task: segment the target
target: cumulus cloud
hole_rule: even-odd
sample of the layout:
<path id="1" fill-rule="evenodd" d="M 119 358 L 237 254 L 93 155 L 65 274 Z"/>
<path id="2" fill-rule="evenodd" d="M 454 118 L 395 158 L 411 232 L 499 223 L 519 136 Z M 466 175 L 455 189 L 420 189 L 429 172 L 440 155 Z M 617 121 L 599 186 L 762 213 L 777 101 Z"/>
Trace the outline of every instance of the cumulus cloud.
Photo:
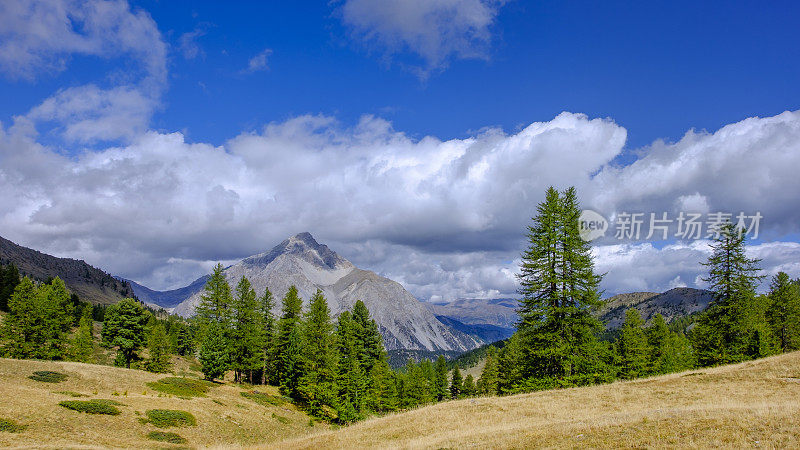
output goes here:
<path id="1" fill-rule="evenodd" d="M 0 3 L 0 71 L 12 79 L 33 80 L 44 74 L 52 74 L 65 70 L 73 55 L 86 55 L 107 59 L 122 58 L 135 63 L 126 67 L 125 72 L 114 73 L 112 86 L 102 87 L 95 83 L 63 89 L 30 110 L 26 118 L 36 124 L 50 124 L 66 141 L 86 143 L 102 140 L 130 139 L 133 135 L 143 132 L 160 100 L 167 78 L 167 48 L 155 23 L 145 11 L 131 9 L 127 2 L 98 0 L 83 2 L 67 0 L 44 0 L 26 1 L 8 0 Z"/>
<path id="2" fill-rule="evenodd" d="M 156 288 L 181 287 L 204 273 L 215 260 L 231 261 L 267 250 L 290 235 L 307 230 L 356 264 L 398 280 L 421 299 L 512 296 L 524 232 L 546 187 L 576 185 L 584 203 L 618 208 L 705 207 L 757 207 L 776 220 L 763 222 L 768 234 L 791 228 L 797 204 L 784 193 L 796 183 L 784 169 L 800 164 L 800 151 L 794 151 L 800 138 L 800 112 L 732 124 L 715 133 L 694 133 L 674 144 L 657 143 L 627 169 L 609 165 L 625 146 L 626 130 L 609 119 L 591 119 L 582 114 L 563 113 L 549 121 L 534 123 L 512 134 L 493 128 L 463 139 L 411 138 L 381 118 L 366 116 L 350 127 L 332 117 L 306 115 L 267 125 L 257 132 L 243 133 L 218 146 L 186 142 L 182 134 L 149 132 L 134 136 L 131 143 L 66 157 L 36 141 L 36 135 L 23 120 L 0 130 L 0 212 L 2 235 L 22 244 L 60 255 L 83 258 L 112 272 Z M 596 247 L 598 270 L 608 273 L 603 286 L 608 294 L 637 290 L 662 290 L 681 285 L 702 287 L 700 262 L 708 256 L 705 242 L 673 242 L 658 246 L 648 242 L 602 243 Z M 790 241 L 758 244 L 751 249 L 770 274 L 778 269 L 800 277 L 800 245 Z M 731 180 L 746 181 L 759 192 L 760 202 Z M 751 170 L 773 178 L 763 180 L 750 177 Z M 706 175 L 695 169 L 696 159 L 703 161 Z M 747 161 L 743 163 L 729 162 L 723 155 Z"/>
<path id="3" fill-rule="evenodd" d="M 486 59 L 492 39 L 491 28 L 504 1 L 492 0 L 346 0 L 339 9 L 342 21 L 351 31 L 354 37 L 369 47 L 379 50 L 387 57 L 400 53 L 411 53 L 421 58 L 421 64 L 411 65 L 420 76 L 425 77 L 432 71 L 444 69 L 452 59 Z"/>

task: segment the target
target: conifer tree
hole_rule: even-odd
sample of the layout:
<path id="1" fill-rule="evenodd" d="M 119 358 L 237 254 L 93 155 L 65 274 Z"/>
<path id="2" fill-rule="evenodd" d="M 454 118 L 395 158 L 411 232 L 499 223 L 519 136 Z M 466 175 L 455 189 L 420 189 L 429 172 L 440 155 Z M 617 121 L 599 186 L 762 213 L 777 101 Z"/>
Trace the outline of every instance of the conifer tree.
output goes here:
<path id="1" fill-rule="evenodd" d="M 622 327 L 620 337 L 618 343 L 621 360 L 621 377 L 629 379 L 639 377 L 647 374 L 648 357 L 650 352 L 643 327 L 643 323 L 640 313 L 634 308 L 629 308 L 626 312 L 625 321 Z"/>
<path id="2" fill-rule="evenodd" d="M 434 398 L 431 394 L 431 387 L 419 364 L 416 364 L 410 359 L 405 368 L 403 392 L 404 397 L 402 406 L 406 408 L 411 408 L 431 402 Z"/>
<path id="3" fill-rule="evenodd" d="M 769 296 L 769 306 L 766 313 L 767 320 L 774 334 L 778 340 L 781 350 L 785 352 L 800 349 L 800 285 L 796 282 L 791 281 L 785 272 L 779 272 L 771 281 Z"/>
<path id="4" fill-rule="evenodd" d="M 457 399 L 461 397 L 463 387 L 463 383 L 462 376 L 458 367 L 456 366 L 453 370 L 450 386 L 450 395 L 452 399 Z"/>
<path id="5" fill-rule="evenodd" d="M 258 311 L 261 324 L 261 331 L 259 347 L 261 360 L 261 384 L 266 384 L 271 377 L 273 366 L 271 363 L 270 354 L 274 344 L 276 331 L 275 326 L 275 319 L 272 310 L 274 306 L 273 295 L 267 286 L 263 295 L 259 298 Z"/>
<path id="6" fill-rule="evenodd" d="M 444 355 L 439 355 L 436 362 L 435 369 L 435 376 L 434 391 L 436 400 L 441 401 L 448 397 L 449 391 L 448 371 L 446 361 Z"/>
<path id="7" fill-rule="evenodd" d="M 131 363 L 139 359 L 138 352 L 145 342 L 145 326 L 150 316 L 144 309 L 140 303 L 133 299 L 128 298 L 108 307 L 105 313 L 103 326 L 101 334 L 103 342 L 107 345 L 117 347 L 117 357 L 114 365 L 130 368 Z"/>
<path id="8" fill-rule="evenodd" d="M 299 380 L 297 389 L 300 399 L 309 409 L 311 413 L 317 415 L 321 412 L 323 405 L 335 404 L 336 394 L 336 351 L 329 308 L 321 290 L 317 290 L 310 301 L 303 328 L 304 334 L 303 340 L 305 345 L 302 360 L 302 375 Z"/>
<path id="9" fill-rule="evenodd" d="M 182 324 L 177 327 L 175 342 L 175 352 L 181 356 L 185 356 L 194 355 L 195 349 L 195 343 L 189 326 Z"/>
<path id="10" fill-rule="evenodd" d="M 16 287 L 20 282 L 20 275 L 17 268 L 13 263 L 6 266 L 0 266 L 0 311 L 9 312 L 9 301 Z"/>
<path id="11" fill-rule="evenodd" d="M 282 300 L 282 314 L 277 326 L 277 333 L 275 345 L 276 380 L 285 395 L 294 396 L 296 393 L 297 383 L 301 374 L 302 335 L 300 331 L 302 303 L 295 286 L 291 286 Z"/>
<path id="12" fill-rule="evenodd" d="M 247 278 L 242 276 L 236 287 L 234 296 L 230 309 L 230 357 L 231 367 L 234 371 L 234 382 L 242 382 L 245 378 L 252 382 L 252 371 L 260 366 L 261 355 L 259 351 L 260 341 L 262 336 L 261 321 L 257 311 L 258 304 L 256 294 Z"/>
<path id="13" fill-rule="evenodd" d="M 9 312 L 3 319 L 2 325 L 3 335 L 7 340 L 3 353 L 7 356 L 14 358 L 34 358 L 41 342 L 42 331 L 36 304 L 37 292 L 36 287 L 30 278 L 24 277 L 14 290 L 8 302 Z"/>
<path id="14" fill-rule="evenodd" d="M 213 272 L 207 281 L 199 304 L 196 309 L 196 313 L 205 326 L 213 322 L 221 323 L 223 330 L 227 329 L 230 316 L 230 309 L 232 301 L 232 297 L 230 287 L 224 275 L 224 268 L 219 262 L 214 268 Z"/>
<path id="15" fill-rule="evenodd" d="M 704 366 L 737 362 L 757 357 L 766 356 L 776 351 L 777 344 L 766 321 L 766 303 L 761 299 L 757 298 L 755 290 L 760 279 L 758 264 L 759 260 L 748 258 L 745 253 L 745 243 L 746 235 L 732 224 L 728 222 L 721 226 L 719 235 L 711 245 L 712 253 L 705 265 L 709 268 L 709 277 L 705 279 L 714 295 L 714 301 L 700 318 L 692 333 L 699 364 Z"/>
<path id="16" fill-rule="evenodd" d="M 91 313 L 91 308 L 84 308 L 78 329 L 71 343 L 69 353 L 71 360 L 79 362 L 90 363 L 94 362 L 93 332 L 92 328 L 93 324 Z"/>
<path id="17" fill-rule="evenodd" d="M 657 313 L 651 320 L 651 325 L 645 329 L 645 333 L 650 352 L 648 359 L 646 372 L 656 374 L 667 373 L 664 367 L 664 361 L 671 333 L 662 315 Z"/>
<path id="18" fill-rule="evenodd" d="M 494 395 L 498 394 L 499 373 L 498 360 L 498 355 L 495 347 L 490 347 L 487 351 L 486 361 L 482 372 L 477 383 L 477 393 L 484 395 Z"/>
<path id="19" fill-rule="evenodd" d="M 476 392 L 476 386 L 472 374 L 468 374 L 464 379 L 462 386 L 462 397 L 470 397 L 475 396 Z"/>
<path id="20" fill-rule="evenodd" d="M 338 352 L 338 382 L 340 414 L 352 412 L 358 414 L 364 410 L 365 394 L 368 384 L 361 365 L 360 356 L 363 350 L 357 336 L 358 326 L 349 311 L 344 311 L 338 316 L 336 331 L 336 341 Z"/>
<path id="21" fill-rule="evenodd" d="M 601 328 L 600 322 L 590 314 L 590 309 L 599 305 L 598 285 L 601 277 L 594 274 L 593 263 L 589 243 L 582 240 L 579 233 L 579 222 L 580 210 L 575 189 L 570 187 L 561 194 L 552 187 L 546 191 L 545 199 L 537 208 L 537 214 L 528 230 L 529 247 L 523 254 L 521 269 L 518 275 L 521 286 L 520 322 L 517 330 L 522 341 L 523 359 L 522 376 L 545 379 L 583 379 L 597 369 L 595 365 L 597 346 L 596 334 Z"/>
<path id="22" fill-rule="evenodd" d="M 367 401 L 367 407 L 373 412 L 383 413 L 395 410 L 398 404 L 396 381 L 390 368 L 385 359 L 379 359 L 373 366 L 369 376 L 370 380 L 368 388 Z"/>
<path id="23" fill-rule="evenodd" d="M 223 327 L 219 322 L 211 322 L 208 326 L 200 353 L 201 370 L 206 380 L 213 380 L 219 378 L 223 378 L 229 367 L 229 357 L 228 344 Z"/>
<path id="24" fill-rule="evenodd" d="M 145 363 L 145 369 L 151 372 L 160 373 L 168 372 L 171 367 L 170 356 L 170 346 L 164 326 L 159 321 L 150 328 L 147 339 L 147 345 L 149 353 L 149 357 Z"/>
<path id="25" fill-rule="evenodd" d="M 508 394 L 513 393 L 518 391 L 518 387 L 523 378 L 522 368 L 523 360 L 523 352 L 519 330 L 511 336 L 500 352 L 498 358 L 498 393 Z"/>
<path id="26" fill-rule="evenodd" d="M 356 325 L 356 336 L 361 353 L 359 356 L 359 360 L 363 373 L 368 374 L 371 370 L 373 365 L 379 360 L 386 356 L 382 338 L 379 332 L 376 322 L 372 319 L 366 306 L 361 300 L 357 300 L 353 307 L 352 318 Z"/>

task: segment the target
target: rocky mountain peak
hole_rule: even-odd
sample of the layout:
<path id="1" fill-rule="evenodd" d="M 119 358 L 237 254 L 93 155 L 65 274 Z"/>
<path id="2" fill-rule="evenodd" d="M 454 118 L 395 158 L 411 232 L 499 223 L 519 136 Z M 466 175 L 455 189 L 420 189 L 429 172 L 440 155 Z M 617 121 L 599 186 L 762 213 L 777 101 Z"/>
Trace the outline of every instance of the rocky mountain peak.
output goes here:
<path id="1" fill-rule="evenodd" d="M 268 252 L 252 256 L 243 260 L 242 264 L 249 266 L 265 267 L 281 255 L 294 255 L 313 265 L 322 269 L 333 270 L 353 267 L 352 263 L 343 258 L 323 244 L 319 244 L 309 232 L 303 232 L 290 237 L 285 240 Z"/>

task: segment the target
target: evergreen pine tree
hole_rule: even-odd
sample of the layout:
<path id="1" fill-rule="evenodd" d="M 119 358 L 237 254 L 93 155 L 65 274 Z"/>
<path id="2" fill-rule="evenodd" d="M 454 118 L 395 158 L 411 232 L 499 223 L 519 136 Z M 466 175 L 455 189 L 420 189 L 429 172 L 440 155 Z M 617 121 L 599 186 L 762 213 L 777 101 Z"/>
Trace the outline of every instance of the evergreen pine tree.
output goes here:
<path id="1" fill-rule="evenodd" d="M 450 386 L 450 395 L 452 399 L 457 399 L 461 397 L 463 387 L 463 383 L 462 376 L 458 367 L 457 366 L 453 369 L 452 376 Z"/>
<path id="2" fill-rule="evenodd" d="M 275 345 L 276 380 L 285 395 L 294 396 L 296 393 L 297 383 L 301 374 L 302 335 L 300 331 L 302 303 L 295 286 L 291 286 L 282 300 L 282 314 L 277 326 L 277 333 Z"/>
<path id="3" fill-rule="evenodd" d="M 701 317 L 692 332 L 692 336 L 699 363 L 704 366 L 736 362 L 771 354 L 776 350 L 777 345 L 766 322 L 765 311 L 766 302 L 757 298 L 755 291 L 760 279 L 758 264 L 759 260 L 748 258 L 745 253 L 745 234 L 728 221 L 721 226 L 719 235 L 712 244 L 712 254 L 704 265 L 709 266 L 709 277 L 705 279 L 710 285 L 709 289 L 714 293 L 714 301 Z"/>
<path id="4" fill-rule="evenodd" d="M 359 356 L 359 362 L 364 373 L 369 373 L 376 362 L 385 356 L 385 352 L 382 339 L 375 321 L 371 319 L 368 309 L 361 300 L 357 300 L 353 307 L 352 318 L 356 325 L 356 336 L 361 352 Z"/>
<path id="5" fill-rule="evenodd" d="M 589 243 L 582 240 L 579 233 L 580 209 L 574 188 L 567 189 L 561 195 L 552 187 L 547 190 L 544 201 L 537 208 L 537 214 L 528 230 L 529 248 L 524 252 L 519 278 L 521 286 L 520 292 L 523 296 L 519 310 L 520 318 L 518 333 L 522 341 L 523 359 L 522 376 L 538 379 L 551 379 L 584 380 L 596 371 L 597 332 L 602 328 L 599 322 L 589 311 L 600 304 L 598 286 L 601 277 L 594 274 L 593 265 Z"/>
<path id="6" fill-rule="evenodd" d="M 643 323 L 640 313 L 634 308 L 629 308 L 626 312 L 625 322 L 622 327 L 618 345 L 621 358 L 621 377 L 629 379 L 639 377 L 647 374 L 648 357 L 650 352 L 643 327 Z"/>
<path id="7" fill-rule="evenodd" d="M 117 347 L 118 349 L 115 365 L 130 368 L 131 363 L 139 359 L 138 352 L 145 340 L 145 326 L 150 316 L 144 309 L 140 303 L 133 299 L 128 298 L 108 307 L 105 314 L 103 326 L 101 333 L 103 341 L 106 345 Z"/>
<path id="8" fill-rule="evenodd" d="M 520 333 L 518 332 L 512 335 L 500 352 L 498 358 L 498 393 L 508 394 L 518 392 L 518 388 L 523 378 L 522 370 L 523 358 L 523 351 L 521 343 Z"/>
<path id="9" fill-rule="evenodd" d="M 335 383 L 336 379 L 336 352 L 329 307 L 321 291 L 317 290 L 310 301 L 303 328 L 304 334 L 304 349 L 302 361 L 302 375 L 299 380 L 297 389 L 300 399 L 309 409 L 312 414 L 319 415 L 324 405 L 334 404 L 337 395 Z"/>
<path id="10" fill-rule="evenodd" d="M 785 352 L 800 349 L 800 285 L 796 282 L 792 282 L 786 272 L 779 272 L 771 281 L 769 296 L 769 306 L 766 313 L 767 320 L 774 334 L 778 340 L 781 350 Z"/>
<path id="11" fill-rule="evenodd" d="M 213 322 L 208 325 L 205 337 L 200 352 L 200 356 L 201 370 L 206 380 L 213 380 L 219 378 L 223 378 L 229 367 L 229 358 L 228 343 L 225 335 L 225 331 L 220 323 Z"/>
<path id="12" fill-rule="evenodd" d="M 252 382 L 252 371 L 260 366 L 261 360 L 260 343 L 262 336 L 261 321 L 257 311 L 258 305 L 256 294 L 247 278 L 242 276 L 236 287 L 234 296 L 230 309 L 230 357 L 231 367 L 234 371 L 235 382 L 241 382 L 247 380 Z"/>
<path id="13" fill-rule="evenodd" d="M 8 302 L 9 312 L 3 319 L 2 326 L 3 331 L 2 335 L 7 339 L 3 352 L 4 355 L 14 358 L 33 358 L 40 344 L 41 326 L 36 305 L 37 291 L 36 287 L 30 278 L 24 277 L 14 290 Z"/>
<path id="14" fill-rule="evenodd" d="M 214 268 L 213 272 L 207 281 L 199 304 L 196 309 L 196 314 L 204 324 L 205 327 L 212 322 L 216 322 L 222 325 L 223 330 L 227 329 L 230 316 L 230 309 L 232 301 L 231 291 L 224 274 L 224 268 L 219 262 Z"/>
<path id="15" fill-rule="evenodd" d="M 0 266 L 0 311 L 9 312 L 9 301 L 16 287 L 20 282 L 20 275 L 17 268 L 13 263 L 6 266 Z"/>
<path id="16" fill-rule="evenodd" d="M 476 387 L 473 376 L 469 373 L 464 379 L 462 386 L 462 397 L 471 397 L 476 395 Z"/>
<path id="17" fill-rule="evenodd" d="M 92 328 L 93 324 L 91 313 L 91 308 L 84 308 L 78 329 L 71 343 L 69 353 L 71 360 L 79 362 L 90 363 L 94 362 L 93 332 Z"/>
<path id="18" fill-rule="evenodd" d="M 477 383 L 477 393 L 484 395 L 494 395 L 498 394 L 499 374 L 498 359 L 498 355 L 495 347 L 488 347 L 485 365 Z"/>
<path id="19" fill-rule="evenodd" d="M 344 413 L 349 421 L 355 417 L 347 414 L 360 414 L 364 409 L 366 399 L 365 394 L 368 384 L 365 374 L 362 370 L 360 358 L 363 349 L 357 336 L 358 330 L 358 325 L 353 319 L 350 311 L 344 311 L 338 316 L 336 331 L 336 343 L 338 351 L 338 376 L 339 404 L 340 416 Z"/>
<path id="20" fill-rule="evenodd" d="M 398 404 L 398 396 L 396 386 L 396 381 L 390 368 L 385 359 L 379 359 L 373 366 L 369 375 L 370 381 L 368 388 L 367 401 L 367 407 L 373 412 L 383 413 L 395 410 Z"/>
<path id="21" fill-rule="evenodd" d="M 671 333 L 662 315 L 657 313 L 652 319 L 651 325 L 645 329 L 645 333 L 650 352 L 648 360 L 646 373 L 657 374 L 667 373 L 664 364 L 665 354 Z"/>
<path id="22" fill-rule="evenodd" d="M 261 367 L 260 371 L 261 379 L 261 384 L 266 384 L 271 377 L 273 366 L 271 363 L 270 352 L 273 347 L 276 333 L 275 324 L 275 319 L 272 310 L 274 306 L 274 301 L 273 296 L 269 288 L 265 288 L 264 294 L 259 298 L 258 309 L 261 331 L 259 346 L 261 361 Z"/>
<path id="23" fill-rule="evenodd" d="M 145 363 L 145 369 L 151 372 L 160 373 L 168 372 L 171 367 L 170 356 L 170 346 L 164 326 L 159 321 L 150 328 L 147 339 L 147 345 L 149 353 L 149 357 Z"/>
<path id="24" fill-rule="evenodd" d="M 448 371 L 446 361 L 444 355 L 439 355 L 436 362 L 435 369 L 435 376 L 434 391 L 436 400 L 441 401 L 448 397 L 449 391 Z"/>

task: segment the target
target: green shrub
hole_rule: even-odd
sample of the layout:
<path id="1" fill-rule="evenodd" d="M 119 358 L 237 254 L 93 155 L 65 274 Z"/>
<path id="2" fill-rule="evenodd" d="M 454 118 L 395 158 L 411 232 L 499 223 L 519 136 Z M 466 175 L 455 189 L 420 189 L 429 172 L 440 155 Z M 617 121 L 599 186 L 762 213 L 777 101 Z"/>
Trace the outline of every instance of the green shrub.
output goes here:
<path id="1" fill-rule="evenodd" d="M 285 403 L 284 399 L 281 397 L 272 395 L 257 391 L 249 391 L 247 392 L 241 392 L 242 396 L 262 405 L 267 406 L 279 406 Z"/>
<path id="2" fill-rule="evenodd" d="M 153 431 L 148 433 L 147 437 L 152 440 L 177 444 L 181 444 L 186 443 L 186 439 L 175 433 L 169 432 Z"/>
<path id="3" fill-rule="evenodd" d="M 147 383 L 148 387 L 160 392 L 186 398 L 197 397 L 203 397 L 214 384 L 210 382 L 191 378 L 166 377 L 154 382 Z"/>
<path id="4" fill-rule="evenodd" d="M 87 395 L 72 391 L 54 391 L 53 393 L 57 394 L 66 395 L 72 397 L 78 398 L 79 397 L 90 397 Z"/>
<path id="5" fill-rule="evenodd" d="M 175 427 L 192 426 L 196 425 L 196 419 L 191 413 L 179 410 L 165 410 L 157 409 L 155 410 L 148 410 L 146 413 L 151 423 L 155 426 L 160 428 Z"/>
<path id="6" fill-rule="evenodd" d="M 118 415 L 122 412 L 114 406 L 123 404 L 112 400 L 88 400 L 86 401 L 74 400 L 72 401 L 63 401 L 58 404 L 61 406 L 73 410 L 90 414 L 95 414 Z"/>
<path id="7" fill-rule="evenodd" d="M 35 371 L 32 375 L 27 378 L 37 381 L 52 383 L 57 383 L 65 381 L 68 377 L 67 375 L 62 373 L 51 371 Z"/>
<path id="8" fill-rule="evenodd" d="M 5 419 L 0 418 L 0 431 L 4 432 L 17 433 L 23 431 L 26 427 L 26 426 L 18 424 L 11 420 Z"/>
<path id="9" fill-rule="evenodd" d="M 286 424 L 290 422 L 291 421 L 287 418 L 282 416 L 277 415 L 274 413 L 272 413 L 272 417 L 281 423 Z"/>

